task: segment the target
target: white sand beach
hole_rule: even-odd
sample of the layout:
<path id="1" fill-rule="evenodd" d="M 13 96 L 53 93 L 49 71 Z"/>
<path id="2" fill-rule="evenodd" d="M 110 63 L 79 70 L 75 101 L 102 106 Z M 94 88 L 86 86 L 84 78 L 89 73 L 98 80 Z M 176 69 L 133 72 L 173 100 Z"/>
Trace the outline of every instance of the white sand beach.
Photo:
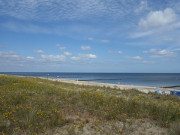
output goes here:
<path id="1" fill-rule="evenodd" d="M 98 86 L 103 87 L 108 87 L 115 88 L 123 90 L 128 90 L 132 89 L 140 91 L 145 93 L 154 92 L 157 90 L 161 91 L 159 92 L 162 93 L 162 91 L 165 91 L 166 94 L 170 94 L 170 91 L 174 90 L 177 91 L 176 89 L 170 88 L 165 88 L 155 87 L 145 86 L 129 85 L 116 84 L 104 83 L 93 82 L 87 81 L 69 80 L 71 79 L 59 79 L 61 78 L 56 79 L 48 78 L 48 79 L 49 80 L 56 81 L 60 82 L 69 83 L 80 85 Z M 42 77 L 37 77 L 39 78 L 43 79 L 47 79 L 47 78 Z M 23 77 L 25 76 L 15 75 L 19 77 Z M 34 77 L 34 78 L 38 78 L 36 77 Z M 0 74 L 3 75 L 5 74 Z"/>
<path id="2" fill-rule="evenodd" d="M 176 89 L 168 88 L 164 88 L 154 87 L 144 86 L 128 85 L 116 84 L 102 83 L 82 81 L 75 80 L 63 79 L 52 79 L 50 80 L 57 81 L 67 83 L 71 83 L 81 85 L 97 86 L 104 87 L 108 87 L 120 89 L 125 90 L 133 89 L 136 90 L 146 93 L 153 92 L 155 92 L 155 90 L 159 90 L 161 94 L 162 91 L 165 91 L 166 94 L 170 94 L 170 90 L 171 91 Z"/>

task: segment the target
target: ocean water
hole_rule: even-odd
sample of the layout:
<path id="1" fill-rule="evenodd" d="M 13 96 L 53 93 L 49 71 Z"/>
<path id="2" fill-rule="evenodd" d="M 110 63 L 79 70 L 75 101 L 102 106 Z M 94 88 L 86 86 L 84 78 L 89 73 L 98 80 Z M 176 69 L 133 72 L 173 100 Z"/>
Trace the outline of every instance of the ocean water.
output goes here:
<path id="1" fill-rule="evenodd" d="M 68 79 L 82 81 L 100 82 L 103 83 L 122 84 L 133 85 L 150 86 L 157 87 L 176 86 L 177 86 L 176 89 L 180 89 L 180 73 L 70 73 L 52 72 L 0 72 L 0 74 L 14 75 L 29 76 L 37 77 L 52 78 Z"/>

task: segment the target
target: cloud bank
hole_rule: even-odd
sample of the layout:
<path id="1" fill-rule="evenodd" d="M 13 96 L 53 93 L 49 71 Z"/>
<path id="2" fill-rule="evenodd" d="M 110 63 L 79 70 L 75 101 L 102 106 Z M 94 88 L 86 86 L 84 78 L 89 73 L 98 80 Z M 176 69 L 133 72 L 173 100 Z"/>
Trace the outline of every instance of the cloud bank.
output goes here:
<path id="1" fill-rule="evenodd" d="M 153 29 L 162 27 L 170 24 L 176 21 L 177 17 L 177 16 L 174 11 L 174 10 L 170 8 L 167 8 L 163 11 L 151 11 L 147 16 L 145 19 L 141 19 L 139 23 L 139 28 L 145 30 Z"/>

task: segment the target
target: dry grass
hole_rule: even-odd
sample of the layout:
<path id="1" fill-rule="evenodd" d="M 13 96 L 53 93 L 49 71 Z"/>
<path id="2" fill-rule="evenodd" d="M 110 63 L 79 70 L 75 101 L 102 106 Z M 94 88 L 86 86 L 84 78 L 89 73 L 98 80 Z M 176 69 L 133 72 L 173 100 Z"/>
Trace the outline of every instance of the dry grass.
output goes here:
<path id="1" fill-rule="evenodd" d="M 66 134 L 74 135 L 73 134 L 138 134 L 168 134 L 179 133 L 179 127 L 180 111 L 180 98 L 168 95 L 158 95 L 153 93 L 147 94 L 134 90 L 122 90 L 103 87 L 88 86 L 84 86 L 51 81 L 50 80 L 26 77 L 1 76 L 0 77 L 0 133 L 3 134 Z"/>

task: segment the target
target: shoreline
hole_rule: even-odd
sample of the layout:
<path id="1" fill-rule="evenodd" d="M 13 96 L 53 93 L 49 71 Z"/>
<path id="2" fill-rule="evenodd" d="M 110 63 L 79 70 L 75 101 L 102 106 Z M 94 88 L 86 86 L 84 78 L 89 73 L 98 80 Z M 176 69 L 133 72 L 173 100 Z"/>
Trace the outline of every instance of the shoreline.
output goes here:
<path id="1" fill-rule="evenodd" d="M 154 92 L 157 90 L 161 91 L 159 92 L 162 93 L 162 91 L 165 91 L 166 94 L 170 94 L 170 91 L 179 91 L 175 89 L 166 88 L 154 87 L 146 86 L 130 85 L 117 84 L 105 83 L 93 82 L 87 81 L 89 82 L 85 81 L 72 80 L 68 79 L 57 79 L 49 78 L 48 80 L 56 81 L 66 83 L 70 83 L 80 85 L 96 86 L 105 87 L 107 87 L 119 89 L 124 90 L 137 90 L 145 93 Z M 41 78 L 46 79 L 48 78 L 44 78 L 43 77 Z"/>
<path id="2" fill-rule="evenodd" d="M 84 82 L 73 80 L 63 80 L 63 78 L 40 78 L 40 77 L 0 75 L 0 96 L 2 107 L 0 114 L 4 118 L 0 119 L 1 126 L 3 129 L 0 133 L 9 134 L 80 134 L 78 135 L 88 134 L 164 134 L 169 133 L 169 130 L 173 129 L 172 133 L 178 131 L 179 123 L 179 114 L 176 112 L 180 112 L 180 100 L 178 96 L 163 95 L 152 93 L 143 93 L 157 88 L 153 87 L 136 86 L 137 88 L 141 88 L 143 92 L 139 92 L 138 90 L 122 90 L 125 89 L 129 89 L 135 86 L 133 85 L 117 85 L 117 88 L 114 88 L 114 84 L 88 82 Z M 113 86 L 113 89 L 109 88 Z"/>
<path id="3" fill-rule="evenodd" d="M 107 87 L 114 88 L 122 90 L 137 90 L 141 92 L 147 93 L 152 92 L 156 92 L 154 91 L 159 90 L 160 93 L 162 93 L 162 91 L 165 91 L 166 94 L 170 94 L 170 91 L 179 91 L 179 90 L 171 88 L 162 88 L 158 87 L 144 86 L 133 85 L 119 84 L 103 83 L 96 82 L 86 81 L 71 80 L 71 79 L 51 78 L 41 77 L 29 76 L 13 75 L 11 76 L 24 77 L 30 77 L 44 79 L 48 80 L 61 82 L 66 83 L 68 83 L 80 85 L 96 86 L 103 87 Z M 0 75 L 10 76 L 12 75 L 1 74 Z"/>

